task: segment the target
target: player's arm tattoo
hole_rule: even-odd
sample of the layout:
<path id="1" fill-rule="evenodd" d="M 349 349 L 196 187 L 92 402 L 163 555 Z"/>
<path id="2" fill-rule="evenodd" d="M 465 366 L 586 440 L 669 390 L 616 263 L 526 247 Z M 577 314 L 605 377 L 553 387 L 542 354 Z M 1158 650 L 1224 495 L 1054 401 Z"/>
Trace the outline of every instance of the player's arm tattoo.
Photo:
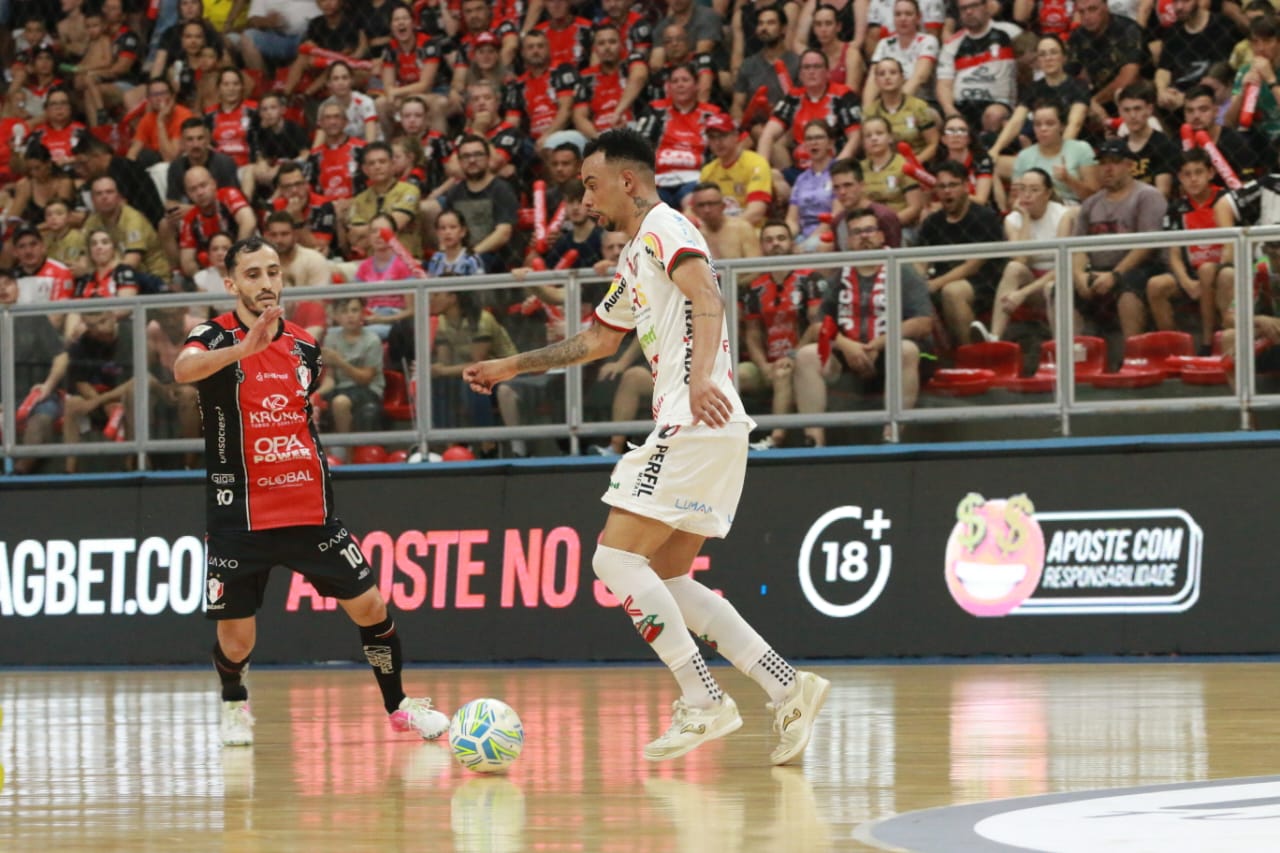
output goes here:
<path id="1" fill-rule="evenodd" d="M 520 354 L 516 356 L 516 366 L 522 372 L 537 372 L 566 366 L 588 360 L 592 354 L 583 332 L 573 337 L 530 352 Z"/>

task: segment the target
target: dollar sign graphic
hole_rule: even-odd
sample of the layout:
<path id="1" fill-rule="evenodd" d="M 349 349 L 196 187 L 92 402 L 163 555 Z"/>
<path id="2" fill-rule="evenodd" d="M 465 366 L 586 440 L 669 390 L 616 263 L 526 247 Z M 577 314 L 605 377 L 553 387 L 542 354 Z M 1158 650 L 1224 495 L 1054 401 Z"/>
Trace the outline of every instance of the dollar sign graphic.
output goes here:
<path id="1" fill-rule="evenodd" d="M 984 540 L 986 532 L 986 524 L 984 518 L 977 512 L 985 503 L 984 497 L 977 493 L 968 493 L 957 506 L 956 518 L 964 527 L 959 538 L 960 543 L 968 553 L 973 553 L 978 545 Z"/>
<path id="2" fill-rule="evenodd" d="M 997 534 L 996 543 L 1002 553 L 1007 555 L 1016 551 L 1024 544 L 1029 534 L 1027 521 L 1034 513 L 1034 507 L 1030 499 L 1024 493 L 1011 497 L 1006 503 L 1003 514 L 1006 530 Z"/>

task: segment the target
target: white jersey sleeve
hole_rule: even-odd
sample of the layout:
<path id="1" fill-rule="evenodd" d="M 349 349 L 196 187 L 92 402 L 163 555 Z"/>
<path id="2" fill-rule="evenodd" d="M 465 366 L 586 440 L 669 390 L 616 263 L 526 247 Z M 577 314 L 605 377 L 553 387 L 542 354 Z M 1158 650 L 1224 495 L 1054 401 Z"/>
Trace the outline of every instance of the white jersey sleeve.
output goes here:
<path id="1" fill-rule="evenodd" d="M 622 332 L 630 331 L 635 328 L 634 314 L 626 280 L 619 269 L 607 294 L 595 310 L 596 319 L 611 329 Z"/>

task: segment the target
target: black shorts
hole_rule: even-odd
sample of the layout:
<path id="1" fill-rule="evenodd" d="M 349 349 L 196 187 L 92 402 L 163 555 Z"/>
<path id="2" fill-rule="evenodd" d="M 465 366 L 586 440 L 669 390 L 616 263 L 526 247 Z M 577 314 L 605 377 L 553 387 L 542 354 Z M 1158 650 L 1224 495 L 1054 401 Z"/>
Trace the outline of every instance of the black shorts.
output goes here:
<path id="1" fill-rule="evenodd" d="M 358 545 L 343 524 L 336 520 L 327 525 L 290 527 L 258 531 L 210 532 L 207 537 L 206 617 L 215 620 L 251 617 L 261 608 L 271 570 L 279 564 L 302 574 L 322 595 L 348 601 L 375 586 L 373 572 Z"/>

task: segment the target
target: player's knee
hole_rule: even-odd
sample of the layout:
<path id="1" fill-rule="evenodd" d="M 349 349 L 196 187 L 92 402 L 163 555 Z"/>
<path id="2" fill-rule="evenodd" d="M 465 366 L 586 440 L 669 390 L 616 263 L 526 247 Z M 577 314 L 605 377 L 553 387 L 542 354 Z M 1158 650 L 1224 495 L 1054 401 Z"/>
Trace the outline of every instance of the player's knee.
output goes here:
<path id="1" fill-rule="evenodd" d="M 641 555 L 603 545 L 597 545 L 592 560 L 592 565 L 595 576 L 611 589 L 620 588 L 619 580 L 625 585 L 625 578 L 635 572 L 648 570 L 647 560 Z"/>

